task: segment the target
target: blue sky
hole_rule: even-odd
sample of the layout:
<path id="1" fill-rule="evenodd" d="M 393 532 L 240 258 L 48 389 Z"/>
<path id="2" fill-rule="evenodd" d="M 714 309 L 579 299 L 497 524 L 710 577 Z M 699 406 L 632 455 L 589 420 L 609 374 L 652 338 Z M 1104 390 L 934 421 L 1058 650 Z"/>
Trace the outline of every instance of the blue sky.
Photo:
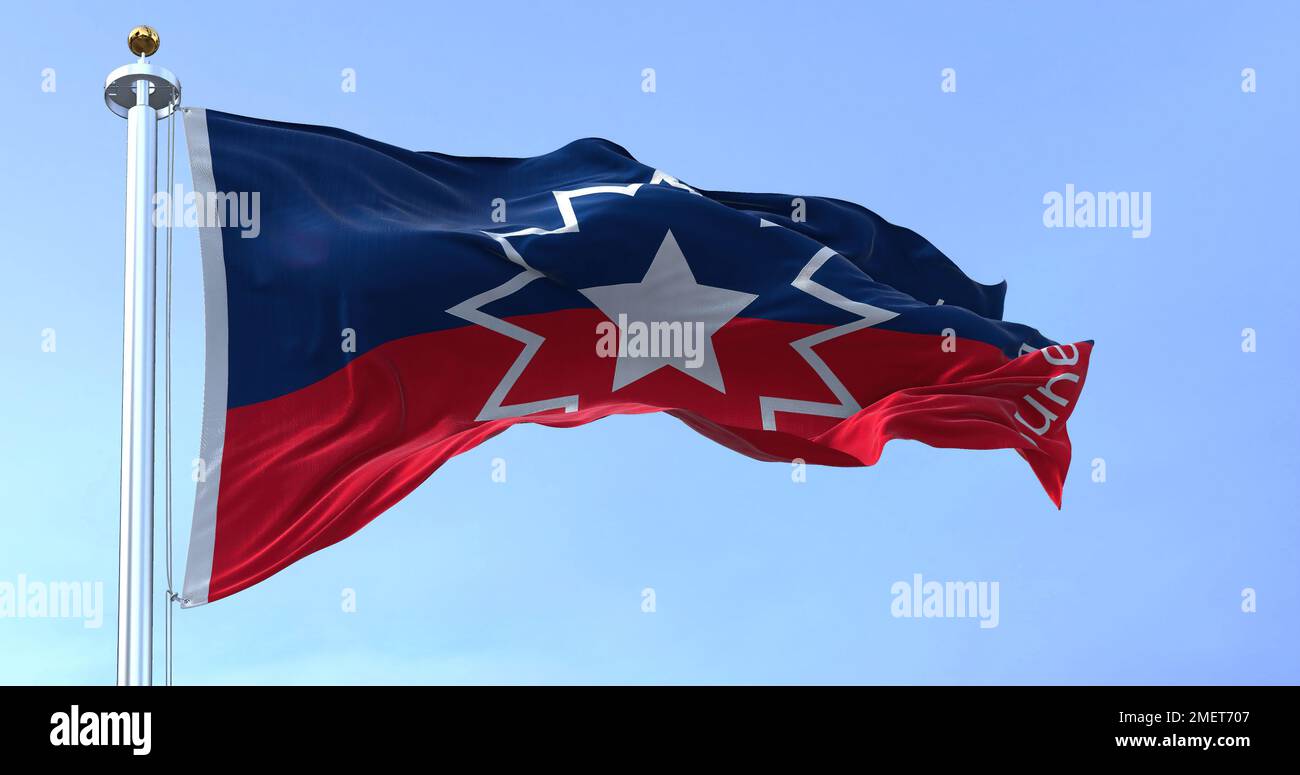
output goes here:
<path id="1" fill-rule="evenodd" d="M 176 673 L 178 683 L 672 682 L 1063 683 L 1294 683 L 1300 680 L 1297 345 L 1295 301 L 1300 57 L 1293 46 L 1300 14 L 1291 3 L 1190 4 L 734 3 L 315 3 L 307 14 L 294 4 L 228 2 L 220 7 L 125 3 L 106 11 L 65 4 L 15 7 L 5 83 L 12 107 L 0 130 L 5 228 L 0 397 L 0 581 L 103 581 L 106 610 L 98 630 L 77 619 L 0 617 L 0 683 L 112 683 L 114 676 L 125 124 L 102 105 L 103 76 L 128 60 L 124 35 L 137 22 L 155 25 L 164 41 L 156 61 L 182 78 L 186 104 L 281 120 L 333 125 L 409 148 L 473 155 L 531 156 L 593 134 L 620 143 L 643 161 L 702 188 L 835 196 L 858 202 L 927 236 L 977 280 L 1010 282 L 1006 315 L 1062 341 L 1097 340 L 1087 387 L 1070 425 L 1076 456 L 1059 513 L 1015 453 L 941 450 L 895 441 L 873 469 L 809 469 L 806 483 L 792 483 L 789 467 L 741 458 L 662 415 L 613 418 L 572 430 L 519 427 L 448 463 L 410 497 L 351 538 L 230 599 L 177 614 Z M 182 572 L 202 395 L 202 302 L 196 233 L 176 232 L 175 411 L 176 573 Z M 1070 184 L 1081 190 L 1152 192 L 1151 236 L 1135 240 L 1126 229 L 1045 229 L 1043 196 Z M 999 582 L 1000 623 L 891 617 L 893 583 L 924 579 Z M 957 92 L 941 91 L 942 69 L 955 69 Z M 343 68 L 356 70 L 356 93 L 340 89 Z M 507 482 L 491 480 L 493 458 L 506 460 Z M 1242 329 L 1255 329 L 1257 351 L 1242 352 Z M 641 91 L 645 67 L 655 68 L 656 92 Z M 1106 481 L 1090 480 L 1093 459 L 1105 459 Z M 1255 590 L 1256 611 L 1242 611 L 1242 589 Z M 1255 69 L 1256 91 L 1243 92 L 1243 68 Z M 642 612 L 644 588 L 655 589 L 655 612 Z M 55 329 L 56 351 L 43 352 L 44 330 Z M 342 611 L 344 589 L 355 593 L 356 613 Z"/>

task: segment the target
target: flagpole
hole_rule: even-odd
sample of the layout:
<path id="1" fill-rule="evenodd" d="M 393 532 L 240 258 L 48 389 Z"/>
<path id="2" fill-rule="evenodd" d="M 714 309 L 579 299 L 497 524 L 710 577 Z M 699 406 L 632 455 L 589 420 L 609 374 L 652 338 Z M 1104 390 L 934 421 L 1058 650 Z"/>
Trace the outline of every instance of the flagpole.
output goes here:
<path id="1" fill-rule="evenodd" d="M 159 49 L 159 37 L 152 28 L 141 26 L 131 30 L 127 46 L 140 60 L 114 70 L 106 79 L 104 95 L 108 109 L 127 120 L 126 240 L 125 245 L 121 477 L 120 500 L 117 685 L 151 685 L 152 679 L 154 421 L 156 269 L 155 262 L 156 235 L 152 216 L 157 172 L 157 121 L 171 114 L 180 103 L 180 83 L 172 73 L 145 60 Z"/>

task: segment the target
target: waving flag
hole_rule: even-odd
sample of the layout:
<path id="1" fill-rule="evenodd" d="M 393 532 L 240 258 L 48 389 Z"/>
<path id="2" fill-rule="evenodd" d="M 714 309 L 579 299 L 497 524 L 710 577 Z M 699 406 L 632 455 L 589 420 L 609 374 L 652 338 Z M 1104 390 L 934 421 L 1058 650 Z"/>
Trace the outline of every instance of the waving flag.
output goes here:
<path id="1" fill-rule="evenodd" d="M 928 241 L 851 203 L 824 198 L 704 191 L 638 161 L 612 142 L 588 138 L 535 158 L 469 158 L 407 151 L 335 129 L 288 124 L 193 109 L 186 116 L 205 278 L 207 369 L 202 442 L 203 478 L 198 487 L 183 597 L 189 607 L 228 596 L 347 536 L 401 499 L 447 460 L 521 421 L 567 428 L 613 414 L 666 411 L 707 437 L 753 458 L 844 466 L 872 465 L 890 438 L 914 439 L 938 447 L 1017 450 L 1058 506 L 1071 452 L 1065 425 L 1084 383 L 1091 343 L 1056 344 L 1029 327 L 1001 321 L 1005 286 L 974 283 Z"/>

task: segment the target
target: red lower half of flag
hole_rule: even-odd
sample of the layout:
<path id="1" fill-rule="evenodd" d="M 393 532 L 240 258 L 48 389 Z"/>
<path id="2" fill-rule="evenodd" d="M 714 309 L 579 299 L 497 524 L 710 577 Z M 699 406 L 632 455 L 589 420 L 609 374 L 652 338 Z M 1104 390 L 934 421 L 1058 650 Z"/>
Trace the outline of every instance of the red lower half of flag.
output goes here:
<path id="1" fill-rule="evenodd" d="M 937 447 L 976 449 L 1011 448 L 1023 456 L 1058 507 L 1071 454 L 1065 425 L 1083 387 L 1092 344 L 1057 345 L 1010 360 L 990 344 L 965 339 L 863 327 L 801 349 L 791 345 L 832 327 L 737 317 L 711 338 L 725 392 L 678 368 L 665 365 L 614 391 L 616 357 L 603 357 L 597 348 L 598 326 L 607 319 L 596 310 L 574 310 L 517 317 L 508 322 L 544 338 L 530 359 L 522 342 L 480 326 L 467 326 L 393 340 L 362 354 L 343 369 L 294 393 L 227 411 L 207 601 L 217 600 L 256 583 L 303 557 L 349 536 L 412 491 L 444 462 L 519 422 L 571 427 L 610 415 L 666 411 L 711 439 L 756 459 L 840 466 L 872 465 L 889 439 L 912 439 Z M 572 396 L 571 412 L 561 408 L 517 417 L 503 416 L 512 406 Z M 499 419 L 479 420 L 501 386 Z"/>

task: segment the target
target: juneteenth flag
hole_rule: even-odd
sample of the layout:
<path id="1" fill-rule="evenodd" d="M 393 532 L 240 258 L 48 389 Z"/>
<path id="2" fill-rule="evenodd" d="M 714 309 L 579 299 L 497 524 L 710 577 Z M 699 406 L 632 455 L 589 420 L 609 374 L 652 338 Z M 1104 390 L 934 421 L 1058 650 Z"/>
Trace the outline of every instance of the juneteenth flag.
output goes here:
<path id="1" fill-rule="evenodd" d="M 914 439 L 936 447 L 1017 450 L 1058 507 L 1071 455 L 1066 423 L 1083 387 L 1092 343 L 1057 344 L 1027 326 L 1001 320 L 1006 286 L 977 284 L 924 238 L 850 202 L 818 197 L 705 191 L 642 163 L 610 141 L 586 138 L 534 158 L 460 157 L 401 149 L 344 131 L 191 109 L 184 113 L 193 174 L 203 261 L 206 326 L 206 377 L 199 481 L 183 596 L 190 607 L 230 595 L 353 533 L 405 496 L 448 459 L 521 422 L 568 428 L 610 415 L 665 411 L 716 442 L 756 459 L 842 466 L 872 465 L 890 438 Z"/>

